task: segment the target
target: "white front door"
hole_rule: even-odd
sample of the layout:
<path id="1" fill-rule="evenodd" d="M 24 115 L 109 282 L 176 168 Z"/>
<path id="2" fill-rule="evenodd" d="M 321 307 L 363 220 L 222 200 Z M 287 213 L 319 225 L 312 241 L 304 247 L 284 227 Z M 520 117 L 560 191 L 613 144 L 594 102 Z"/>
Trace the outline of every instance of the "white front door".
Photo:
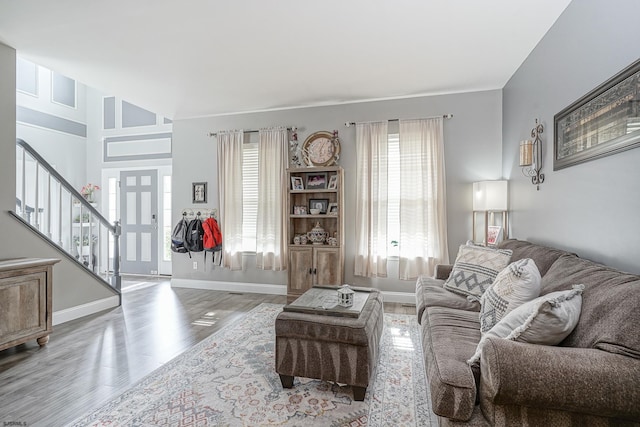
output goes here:
<path id="1" fill-rule="evenodd" d="M 121 171 L 120 176 L 120 198 L 122 231 L 120 248 L 121 254 L 121 272 L 133 274 L 158 274 L 158 177 L 157 170 L 138 170 L 134 171 Z"/>

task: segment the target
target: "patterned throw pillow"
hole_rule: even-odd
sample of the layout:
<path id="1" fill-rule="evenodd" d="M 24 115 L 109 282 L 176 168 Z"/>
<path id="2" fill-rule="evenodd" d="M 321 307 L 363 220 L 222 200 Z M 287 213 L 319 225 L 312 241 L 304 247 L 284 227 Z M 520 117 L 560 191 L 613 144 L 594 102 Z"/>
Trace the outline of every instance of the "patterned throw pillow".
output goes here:
<path id="1" fill-rule="evenodd" d="M 479 366 L 482 349 L 488 337 L 496 337 L 519 342 L 544 345 L 556 345 L 563 341 L 573 330 L 577 324 L 581 313 L 583 285 L 572 285 L 572 290 L 554 292 L 541 296 L 518 307 L 509 313 L 482 337 L 473 356 L 466 362 L 472 366 Z"/>
<path id="2" fill-rule="evenodd" d="M 453 292 L 478 298 L 490 287 L 498 273 L 508 265 L 512 254 L 511 250 L 494 249 L 480 246 L 461 245 L 451 273 L 449 277 L 444 284 L 445 288 Z"/>
<path id="3" fill-rule="evenodd" d="M 480 320 L 481 330 L 483 334 L 488 331 L 509 312 L 515 308 L 539 296 L 541 283 L 541 277 L 538 269 L 533 259 L 525 258 L 512 263 L 506 268 L 499 272 L 494 281 L 492 286 L 482 295 L 481 300 Z"/>

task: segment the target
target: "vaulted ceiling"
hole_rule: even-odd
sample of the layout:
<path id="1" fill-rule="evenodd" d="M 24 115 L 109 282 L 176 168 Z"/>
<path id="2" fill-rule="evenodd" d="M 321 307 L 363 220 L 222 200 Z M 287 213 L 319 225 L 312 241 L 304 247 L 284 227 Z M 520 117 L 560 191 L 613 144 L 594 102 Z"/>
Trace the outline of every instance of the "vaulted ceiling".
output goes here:
<path id="1" fill-rule="evenodd" d="M 98 1 L 76 0 L 0 0 L 0 42 L 15 48 L 20 56 L 110 94 L 120 96 L 145 108 L 175 119 L 243 112 L 494 89 L 502 88 L 567 6 L 571 0 L 326 0 L 322 1 L 266 0 L 120 0 Z"/>

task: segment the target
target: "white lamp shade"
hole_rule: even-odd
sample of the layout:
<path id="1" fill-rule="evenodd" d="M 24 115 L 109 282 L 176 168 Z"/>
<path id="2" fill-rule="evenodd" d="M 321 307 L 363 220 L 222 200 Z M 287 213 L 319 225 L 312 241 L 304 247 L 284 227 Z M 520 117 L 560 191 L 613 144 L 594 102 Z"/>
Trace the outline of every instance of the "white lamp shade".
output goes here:
<path id="1" fill-rule="evenodd" d="M 473 211 L 508 211 L 508 180 L 500 180 L 498 181 L 483 181 L 473 183 Z"/>

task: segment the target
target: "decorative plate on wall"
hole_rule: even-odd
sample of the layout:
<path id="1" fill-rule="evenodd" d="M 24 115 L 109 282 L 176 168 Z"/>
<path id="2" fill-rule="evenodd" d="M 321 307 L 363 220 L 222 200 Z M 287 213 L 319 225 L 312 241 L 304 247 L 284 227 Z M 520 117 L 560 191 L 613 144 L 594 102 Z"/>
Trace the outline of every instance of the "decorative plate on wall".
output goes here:
<path id="1" fill-rule="evenodd" d="M 312 134 L 304 141 L 302 148 L 303 157 L 305 162 L 308 166 L 330 166 L 336 164 L 340 153 L 340 143 L 336 132 L 319 131 Z"/>

